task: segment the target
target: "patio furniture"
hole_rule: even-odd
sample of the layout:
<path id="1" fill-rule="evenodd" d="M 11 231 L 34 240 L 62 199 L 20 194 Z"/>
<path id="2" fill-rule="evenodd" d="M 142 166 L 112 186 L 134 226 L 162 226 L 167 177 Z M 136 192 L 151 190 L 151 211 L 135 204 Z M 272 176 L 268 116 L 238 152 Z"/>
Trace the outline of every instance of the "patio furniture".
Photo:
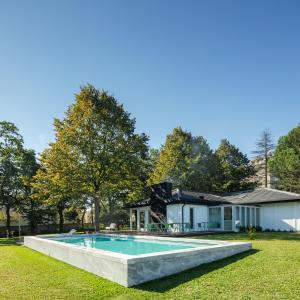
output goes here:
<path id="1" fill-rule="evenodd" d="M 116 230 L 116 224 L 115 223 L 111 223 L 108 227 L 105 227 L 105 229 L 111 231 Z"/>
<path id="2" fill-rule="evenodd" d="M 183 231 L 190 231 L 191 229 L 191 224 L 189 223 L 183 223 L 184 227 Z"/>
<path id="3" fill-rule="evenodd" d="M 216 222 L 208 222 L 208 228 L 215 229 L 220 228 L 221 227 L 220 223 Z"/>
<path id="4" fill-rule="evenodd" d="M 77 232 L 76 229 L 72 229 L 67 233 L 71 235 Z"/>
<path id="5" fill-rule="evenodd" d="M 147 224 L 147 231 L 152 232 L 156 232 L 157 230 L 156 224 L 154 223 L 149 223 L 151 224 Z"/>
<path id="6" fill-rule="evenodd" d="M 201 222 L 199 223 L 198 224 L 198 228 L 202 231 L 207 231 L 208 229 L 209 222 Z"/>

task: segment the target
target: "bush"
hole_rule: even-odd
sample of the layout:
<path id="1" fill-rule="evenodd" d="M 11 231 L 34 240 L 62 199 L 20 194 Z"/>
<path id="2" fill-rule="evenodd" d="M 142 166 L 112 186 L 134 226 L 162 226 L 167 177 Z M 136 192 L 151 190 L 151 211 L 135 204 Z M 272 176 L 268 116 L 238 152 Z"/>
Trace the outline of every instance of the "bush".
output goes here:
<path id="1" fill-rule="evenodd" d="M 247 233 L 250 240 L 253 240 L 254 239 L 254 235 L 256 231 L 256 228 L 251 226 L 249 226 L 247 230 Z"/>
<path id="2" fill-rule="evenodd" d="M 261 226 L 257 226 L 255 227 L 256 231 L 257 232 L 262 232 L 262 227 Z"/>

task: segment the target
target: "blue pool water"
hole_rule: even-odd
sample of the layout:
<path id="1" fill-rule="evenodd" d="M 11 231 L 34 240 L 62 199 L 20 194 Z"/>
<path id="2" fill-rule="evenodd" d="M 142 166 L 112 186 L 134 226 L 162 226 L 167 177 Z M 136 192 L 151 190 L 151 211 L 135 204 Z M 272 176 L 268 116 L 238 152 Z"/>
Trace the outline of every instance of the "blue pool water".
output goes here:
<path id="1" fill-rule="evenodd" d="M 157 240 L 148 240 L 140 238 L 127 237 L 103 236 L 92 236 L 87 237 L 64 237 L 51 239 L 60 242 L 67 243 L 75 245 L 104 250 L 125 254 L 130 255 L 138 255 L 159 252 L 179 250 L 195 248 L 207 247 L 212 246 L 212 244 L 204 243 L 194 243 L 176 242 L 172 242 Z"/>

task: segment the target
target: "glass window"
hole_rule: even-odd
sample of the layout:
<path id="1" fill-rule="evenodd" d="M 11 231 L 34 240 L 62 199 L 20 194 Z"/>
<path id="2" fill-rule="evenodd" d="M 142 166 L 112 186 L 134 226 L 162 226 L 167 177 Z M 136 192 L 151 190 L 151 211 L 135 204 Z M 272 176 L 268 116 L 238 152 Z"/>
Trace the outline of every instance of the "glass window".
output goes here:
<path id="1" fill-rule="evenodd" d="M 214 208 L 209 208 L 209 228 L 221 228 L 221 207 L 212 207 Z"/>
<path id="2" fill-rule="evenodd" d="M 247 214 L 247 226 L 250 226 L 250 220 L 251 222 L 250 217 L 250 208 L 248 207 L 246 208 Z"/>
<path id="3" fill-rule="evenodd" d="M 252 226 L 256 226 L 255 223 L 255 208 L 251 208 L 251 224 Z"/>
<path id="4" fill-rule="evenodd" d="M 224 230 L 232 230 L 232 207 L 224 207 Z"/>
<path id="5" fill-rule="evenodd" d="M 239 221 L 240 219 L 240 207 L 237 206 L 236 209 L 236 218 L 235 216 L 236 221 Z"/>
<path id="6" fill-rule="evenodd" d="M 260 226 L 260 219 L 259 208 L 256 208 L 256 226 Z"/>
<path id="7" fill-rule="evenodd" d="M 145 212 L 144 211 L 140 211 L 140 228 L 143 229 L 145 228 Z"/>
<path id="8" fill-rule="evenodd" d="M 241 226 L 245 227 L 246 226 L 245 221 L 245 207 L 241 207 Z"/>

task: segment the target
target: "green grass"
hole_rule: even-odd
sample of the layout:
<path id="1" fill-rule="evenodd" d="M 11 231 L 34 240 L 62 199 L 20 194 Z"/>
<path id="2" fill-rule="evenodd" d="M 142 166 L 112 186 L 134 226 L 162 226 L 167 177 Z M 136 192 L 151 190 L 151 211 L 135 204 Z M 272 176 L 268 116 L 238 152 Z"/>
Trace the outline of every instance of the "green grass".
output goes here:
<path id="1" fill-rule="evenodd" d="M 257 233 L 253 242 L 253 250 L 236 256 L 189 270 L 182 273 L 143 284 L 133 288 L 126 288 L 99 277 L 63 263 L 22 246 L 16 245 L 13 239 L 0 239 L 0 299 L 85 299 L 215 299 L 300 299 L 300 234 L 292 233 Z M 203 238 L 226 240 L 247 240 L 247 234 L 221 234 L 212 236 L 203 236 Z"/>

